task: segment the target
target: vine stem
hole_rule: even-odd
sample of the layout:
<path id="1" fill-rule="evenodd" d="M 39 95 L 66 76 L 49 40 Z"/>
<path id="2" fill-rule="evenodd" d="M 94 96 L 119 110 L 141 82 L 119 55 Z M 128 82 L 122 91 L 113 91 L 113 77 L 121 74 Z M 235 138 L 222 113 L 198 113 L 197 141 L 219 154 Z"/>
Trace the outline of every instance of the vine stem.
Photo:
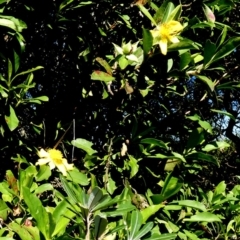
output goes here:
<path id="1" fill-rule="evenodd" d="M 91 219 L 92 213 L 89 213 L 86 219 L 86 228 L 87 232 L 86 233 L 85 240 L 90 240 L 90 227 L 93 220 Z"/>

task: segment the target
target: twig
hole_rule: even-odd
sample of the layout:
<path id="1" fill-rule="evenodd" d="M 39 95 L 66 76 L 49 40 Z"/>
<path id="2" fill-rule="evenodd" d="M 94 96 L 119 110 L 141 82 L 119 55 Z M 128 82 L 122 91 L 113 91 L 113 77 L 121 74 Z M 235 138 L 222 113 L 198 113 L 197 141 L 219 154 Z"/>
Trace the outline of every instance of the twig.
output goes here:
<path id="1" fill-rule="evenodd" d="M 62 136 L 54 146 L 53 149 L 57 148 L 57 147 L 65 136 L 67 132 L 68 132 L 71 127 L 73 123 L 71 123 L 69 127 L 68 126 L 67 130 L 65 130 L 64 134 Z"/>
<path id="2" fill-rule="evenodd" d="M 109 171 L 111 160 L 112 150 L 112 146 L 114 137 L 110 139 L 110 141 L 108 149 L 108 156 L 106 165 L 105 170 L 106 168 L 105 172 L 104 187 L 106 189 L 107 189 L 108 177 Z"/>

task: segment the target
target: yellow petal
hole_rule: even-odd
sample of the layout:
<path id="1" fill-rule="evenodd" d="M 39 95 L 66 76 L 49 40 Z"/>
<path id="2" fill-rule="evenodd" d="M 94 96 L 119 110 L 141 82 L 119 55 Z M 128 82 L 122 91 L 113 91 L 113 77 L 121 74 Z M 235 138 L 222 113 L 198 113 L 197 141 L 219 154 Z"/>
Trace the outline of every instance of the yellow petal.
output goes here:
<path id="1" fill-rule="evenodd" d="M 175 36 L 171 36 L 169 39 L 170 42 L 174 43 L 178 43 L 179 41 L 179 39 Z"/>
<path id="2" fill-rule="evenodd" d="M 55 168 L 55 165 L 53 161 L 50 161 L 49 164 L 51 170 Z"/>
<path id="3" fill-rule="evenodd" d="M 56 165 L 56 166 L 63 175 L 66 176 L 67 174 L 65 166 L 62 164 L 60 165 Z"/>
<path id="4" fill-rule="evenodd" d="M 176 34 L 183 30 L 183 27 L 180 22 L 176 21 L 171 21 L 166 24 L 166 25 L 167 30 L 168 28 L 169 34 L 173 35 L 171 34 Z"/>
<path id="5" fill-rule="evenodd" d="M 167 54 L 167 39 L 164 39 L 160 40 L 159 44 L 161 51 L 162 54 L 165 55 Z"/>
<path id="6" fill-rule="evenodd" d="M 68 164 L 67 160 L 65 159 L 63 159 L 63 165 L 65 166 L 66 170 L 73 170 L 74 164 Z"/>
<path id="7" fill-rule="evenodd" d="M 39 159 L 36 163 L 36 165 L 44 165 L 50 162 L 52 160 L 48 158 L 47 159 L 45 158 L 43 159 Z"/>
<path id="8" fill-rule="evenodd" d="M 49 153 L 47 152 L 43 149 L 41 149 L 38 153 L 39 157 L 42 158 L 48 158 L 49 157 Z"/>

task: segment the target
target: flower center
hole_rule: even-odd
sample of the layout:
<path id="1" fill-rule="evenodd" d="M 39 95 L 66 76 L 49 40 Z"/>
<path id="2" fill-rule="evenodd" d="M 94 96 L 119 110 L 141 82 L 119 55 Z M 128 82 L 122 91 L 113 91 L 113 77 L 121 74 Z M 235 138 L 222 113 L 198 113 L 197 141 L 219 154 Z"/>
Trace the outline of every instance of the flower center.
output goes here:
<path id="1" fill-rule="evenodd" d="M 171 22 L 163 23 L 160 28 L 160 32 L 161 38 L 169 39 L 173 36 L 177 35 L 181 30 L 182 32 L 183 27 L 182 26 L 179 22 L 175 21 L 169 21 Z"/>
<path id="2" fill-rule="evenodd" d="M 59 150 L 53 149 L 49 149 L 48 152 L 50 154 L 50 158 L 54 161 L 55 164 L 62 164 L 63 155 L 62 154 Z"/>

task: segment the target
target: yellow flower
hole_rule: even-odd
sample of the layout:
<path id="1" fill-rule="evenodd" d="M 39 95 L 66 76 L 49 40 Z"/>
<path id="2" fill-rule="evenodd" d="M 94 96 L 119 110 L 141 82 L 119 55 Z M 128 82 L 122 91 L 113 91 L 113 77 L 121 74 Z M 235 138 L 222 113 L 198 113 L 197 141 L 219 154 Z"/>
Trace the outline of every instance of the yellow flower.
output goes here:
<path id="1" fill-rule="evenodd" d="M 61 152 L 61 151 L 54 149 L 49 149 L 46 151 L 43 149 L 41 149 L 38 153 L 38 154 L 40 158 L 36 164 L 37 165 L 42 165 L 49 164 L 51 170 L 57 167 L 61 173 L 65 176 L 67 175 L 67 171 L 72 170 L 73 168 L 73 164 L 68 164 L 67 160 L 64 158 Z"/>
<path id="2" fill-rule="evenodd" d="M 169 42 L 174 43 L 175 43 L 179 42 L 179 38 L 178 40 L 177 36 L 183 29 L 183 27 L 180 22 L 172 20 L 171 21 L 164 23 L 160 25 L 155 29 L 151 31 L 151 33 L 153 37 L 153 43 L 155 44 L 159 44 L 160 49 L 163 55 L 166 55 L 167 53 L 167 46 Z"/>

